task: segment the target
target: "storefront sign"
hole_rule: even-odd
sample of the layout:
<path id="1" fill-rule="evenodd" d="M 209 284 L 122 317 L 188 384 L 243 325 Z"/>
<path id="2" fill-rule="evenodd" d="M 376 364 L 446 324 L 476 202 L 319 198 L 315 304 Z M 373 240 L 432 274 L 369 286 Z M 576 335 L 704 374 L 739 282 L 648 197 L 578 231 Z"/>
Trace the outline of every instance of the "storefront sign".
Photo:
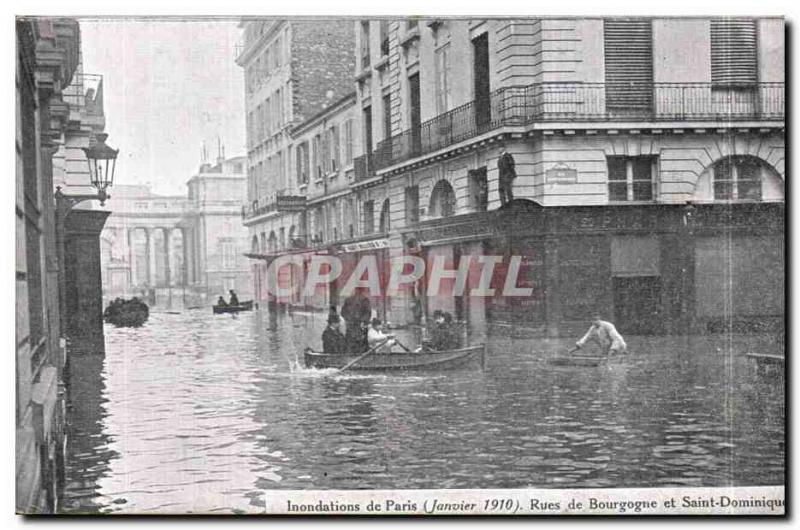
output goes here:
<path id="1" fill-rule="evenodd" d="M 374 250 L 389 248 L 389 244 L 388 239 L 383 238 L 373 240 L 344 244 L 341 247 L 344 252 L 354 252 Z"/>

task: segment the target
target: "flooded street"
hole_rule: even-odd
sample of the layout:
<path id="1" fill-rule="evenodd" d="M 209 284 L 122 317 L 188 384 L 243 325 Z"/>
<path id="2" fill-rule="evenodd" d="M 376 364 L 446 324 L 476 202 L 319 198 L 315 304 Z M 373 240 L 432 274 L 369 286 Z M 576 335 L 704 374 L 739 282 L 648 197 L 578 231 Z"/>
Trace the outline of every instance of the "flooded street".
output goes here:
<path id="1" fill-rule="evenodd" d="M 368 375 L 304 369 L 297 358 L 305 345 L 319 346 L 324 315 L 297 314 L 272 315 L 265 311 L 213 317 L 209 308 L 176 314 L 154 313 L 142 329 L 106 329 L 106 357 L 76 356 L 71 360 L 74 374 L 69 414 L 66 491 L 61 512 L 146 512 L 259 513 L 264 507 L 263 489 L 611 487 L 771 485 L 784 484 L 784 380 L 758 374 L 743 354 L 748 351 L 773 352 L 769 336 L 730 338 L 721 335 L 695 338 L 627 337 L 631 353 L 624 363 L 592 368 L 548 365 L 546 358 L 575 341 L 492 338 L 486 368 L 408 375 Z"/>

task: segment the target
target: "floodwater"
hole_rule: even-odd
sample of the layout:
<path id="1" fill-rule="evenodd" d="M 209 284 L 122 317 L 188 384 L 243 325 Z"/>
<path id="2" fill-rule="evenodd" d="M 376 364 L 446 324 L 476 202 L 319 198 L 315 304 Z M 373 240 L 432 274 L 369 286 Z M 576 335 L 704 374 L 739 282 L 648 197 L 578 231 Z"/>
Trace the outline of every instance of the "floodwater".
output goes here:
<path id="1" fill-rule="evenodd" d="M 624 363 L 592 368 L 549 365 L 545 358 L 570 346 L 570 340 L 491 339 L 486 366 L 439 373 L 369 375 L 302 369 L 297 356 L 308 341 L 318 346 L 324 316 L 307 314 L 275 315 L 266 311 L 214 316 L 209 309 L 153 315 L 142 329 L 106 329 L 107 356 L 73 355 L 66 488 L 60 511 L 67 513 L 260 513 L 264 507 L 264 489 L 525 488 L 778 485 L 784 483 L 784 384 L 782 376 L 758 374 L 743 353 L 750 351 L 773 352 L 780 349 L 775 337 L 627 337 L 631 352 Z"/>

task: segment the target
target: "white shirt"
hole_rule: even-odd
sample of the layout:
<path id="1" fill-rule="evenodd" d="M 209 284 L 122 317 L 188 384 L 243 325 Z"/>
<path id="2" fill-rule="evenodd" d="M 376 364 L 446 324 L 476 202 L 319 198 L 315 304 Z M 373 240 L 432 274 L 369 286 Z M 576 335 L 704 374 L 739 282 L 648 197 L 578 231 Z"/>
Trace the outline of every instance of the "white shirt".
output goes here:
<path id="1" fill-rule="evenodd" d="M 575 345 L 582 347 L 589 341 L 592 340 L 598 343 L 602 348 L 606 349 L 613 348 L 622 351 L 626 351 L 626 343 L 613 324 L 605 321 L 600 321 L 598 325 L 592 325 L 587 332 Z"/>
<path id="2" fill-rule="evenodd" d="M 371 326 L 368 331 L 367 337 L 368 341 L 368 345 L 370 349 L 371 349 L 389 339 L 389 335 L 388 335 L 377 329 Z M 390 345 L 394 342 L 390 340 L 385 345 Z"/>

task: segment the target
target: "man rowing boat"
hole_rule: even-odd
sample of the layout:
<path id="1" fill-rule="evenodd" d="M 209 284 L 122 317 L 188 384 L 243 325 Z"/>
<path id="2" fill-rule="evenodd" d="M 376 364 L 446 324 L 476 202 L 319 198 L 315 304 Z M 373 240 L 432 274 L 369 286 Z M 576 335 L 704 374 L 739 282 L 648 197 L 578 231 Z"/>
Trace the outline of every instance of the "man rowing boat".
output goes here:
<path id="1" fill-rule="evenodd" d="M 587 342 L 592 341 L 596 342 L 600 346 L 603 355 L 625 354 L 627 350 L 627 346 L 623 338 L 612 323 L 603 320 L 597 315 L 593 321 L 591 326 L 584 336 L 577 342 L 575 347 L 572 352 L 576 351 L 586 345 Z"/>

